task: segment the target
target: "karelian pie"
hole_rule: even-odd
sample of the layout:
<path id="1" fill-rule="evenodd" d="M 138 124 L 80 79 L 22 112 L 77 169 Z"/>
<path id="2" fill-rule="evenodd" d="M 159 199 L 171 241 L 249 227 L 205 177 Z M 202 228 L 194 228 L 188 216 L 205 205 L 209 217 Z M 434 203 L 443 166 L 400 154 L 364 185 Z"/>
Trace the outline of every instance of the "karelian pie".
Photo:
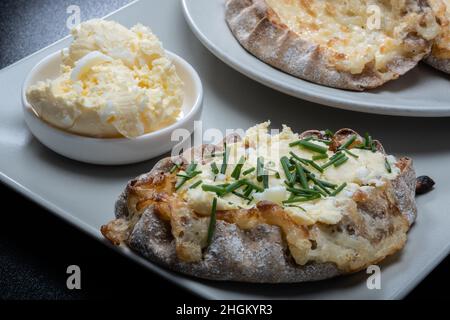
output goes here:
<path id="1" fill-rule="evenodd" d="M 263 61 L 294 76 L 327 86 L 358 91 L 377 87 L 389 81 L 397 78 L 416 66 L 419 61 L 429 54 L 433 41 L 441 30 L 436 18 L 426 1 L 420 0 L 342 0 L 338 1 L 318 0 L 226 0 L 225 6 L 226 20 L 233 34 L 245 49 Z"/>
<path id="2" fill-rule="evenodd" d="M 450 0 L 428 0 L 436 15 L 441 26 L 441 31 L 439 35 L 434 42 L 430 56 L 425 59 L 426 62 L 437 69 L 450 74 Z"/>
<path id="3" fill-rule="evenodd" d="M 363 137 L 348 128 L 334 133 L 314 130 L 295 135 L 287 126 L 279 134 L 268 134 L 268 122 L 249 129 L 243 138 L 233 135 L 219 145 L 205 145 L 187 152 L 182 156 L 163 159 L 150 172 L 130 181 L 116 204 L 116 219 L 101 228 L 102 234 L 115 245 L 124 245 L 153 262 L 185 274 L 207 279 L 267 283 L 286 283 L 319 280 L 361 270 L 402 249 L 407 239 L 407 233 L 416 216 L 415 193 L 415 173 L 410 159 L 388 156 L 380 143 L 367 134 Z"/>

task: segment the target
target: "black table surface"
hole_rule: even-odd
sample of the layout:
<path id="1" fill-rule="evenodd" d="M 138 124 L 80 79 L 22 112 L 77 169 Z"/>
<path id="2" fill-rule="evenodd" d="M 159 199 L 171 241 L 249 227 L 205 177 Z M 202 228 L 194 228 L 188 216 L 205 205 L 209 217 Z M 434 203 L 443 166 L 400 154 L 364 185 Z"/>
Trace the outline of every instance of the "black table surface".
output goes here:
<path id="1" fill-rule="evenodd" d="M 159 299 L 196 299 L 194 295 L 180 288 L 111 250 L 5 186 L 0 185 L 0 190 L 3 203 L 8 203 L 11 209 L 1 211 L 0 234 L 0 299 L 103 299 L 123 297 L 133 298 L 133 292 L 158 292 Z M 5 67 L 67 35 L 69 31 L 66 26 L 67 15 L 66 10 L 69 5 L 78 5 L 81 10 L 81 17 L 83 21 L 96 17 L 101 17 L 131 1 L 128 0 L 0 0 L 0 69 Z M 409 299 L 426 298 L 450 298 L 448 291 L 450 258 L 446 258 L 407 298 Z M 66 284 L 67 275 L 66 270 L 69 265 L 79 265 L 82 273 L 82 290 L 68 290 Z"/>

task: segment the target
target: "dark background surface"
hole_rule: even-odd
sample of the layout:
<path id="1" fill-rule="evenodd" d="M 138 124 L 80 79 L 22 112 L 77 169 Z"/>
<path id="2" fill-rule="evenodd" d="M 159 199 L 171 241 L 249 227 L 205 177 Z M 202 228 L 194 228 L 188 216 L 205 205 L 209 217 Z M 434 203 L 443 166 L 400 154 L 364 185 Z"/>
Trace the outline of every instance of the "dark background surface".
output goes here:
<path id="1" fill-rule="evenodd" d="M 196 297 L 132 262 L 64 222 L 45 210 L 0 184 L 0 192 L 3 204 L 8 203 L 9 209 L 2 205 L 0 223 L 0 299 L 91 299 L 126 298 L 130 299 L 151 297 L 157 293 L 159 299 L 195 299 Z M 5 67 L 67 35 L 66 20 L 68 16 L 65 9 L 72 4 L 79 5 L 81 9 L 81 19 L 84 21 L 91 18 L 100 17 L 127 4 L 130 0 L 0 0 L 0 69 Z M 448 258 L 409 295 L 408 299 L 426 298 L 431 299 L 443 298 L 450 299 L 448 288 L 450 258 Z M 82 290 L 69 291 L 66 287 L 66 268 L 70 265 L 80 265 L 82 273 Z"/>

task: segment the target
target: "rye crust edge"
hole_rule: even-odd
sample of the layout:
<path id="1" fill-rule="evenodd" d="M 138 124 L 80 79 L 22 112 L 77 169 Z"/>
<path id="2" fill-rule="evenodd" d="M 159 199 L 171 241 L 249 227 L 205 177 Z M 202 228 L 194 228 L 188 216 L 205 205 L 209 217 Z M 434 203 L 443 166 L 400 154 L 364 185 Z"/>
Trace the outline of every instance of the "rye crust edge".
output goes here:
<path id="1" fill-rule="evenodd" d="M 301 266 L 296 264 L 290 254 L 280 228 L 276 226 L 261 224 L 251 230 L 242 230 L 234 224 L 218 220 L 215 233 L 211 245 L 204 250 L 202 261 L 193 263 L 181 262 L 176 255 L 175 240 L 171 233 L 171 225 L 162 219 L 155 213 L 153 205 L 145 208 L 139 217 L 131 216 L 128 209 L 128 198 L 136 184 L 143 183 L 165 175 L 170 171 L 174 164 L 181 160 L 185 161 L 183 157 L 161 159 L 149 173 L 144 174 L 129 182 L 126 188 L 117 201 L 115 213 L 117 219 L 134 220 L 134 225 L 131 231 L 122 240 L 110 234 L 121 227 L 114 224 L 120 220 L 114 220 L 101 228 L 102 234 L 114 244 L 119 245 L 121 241 L 131 249 L 151 261 L 159 265 L 184 274 L 208 280 L 231 281 L 258 283 L 294 283 L 323 280 L 344 274 L 358 271 L 363 268 L 349 272 L 341 270 L 333 263 L 318 263 L 314 262 Z M 399 242 L 392 245 L 385 255 L 374 261 L 368 261 L 367 265 L 376 263 L 402 249 L 406 241 L 406 233 L 415 220 L 417 211 L 415 203 L 415 191 L 416 177 L 412 164 L 412 160 L 408 158 L 401 158 L 398 162 L 401 172 L 395 180 L 391 181 L 396 208 L 391 210 L 398 211 L 403 216 L 405 225 L 400 232 L 404 232 Z M 358 134 L 350 129 L 341 129 L 335 134 L 334 141 L 345 141 L 349 135 Z M 216 146 L 204 145 L 200 148 L 186 152 L 194 155 L 194 159 L 205 148 L 215 148 Z M 321 137 L 321 133 L 316 130 L 309 130 L 300 135 L 301 139 L 313 135 Z M 368 202 L 359 211 L 377 211 L 373 203 Z M 378 150 L 385 153 L 381 143 L 375 141 Z M 236 140 L 234 136 L 229 136 L 226 141 Z"/>
<path id="2" fill-rule="evenodd" d="M 376 72 L 373 66 L 367 66 L 361 74 L 354 75 L 348 72 L 339 71 L 329 66 L 326 49 L 303 39 L 281 22 L 277 14 L 270 9 L 264 0 L 227 0 L 225 6 L 225 15 L 229 28 L 242 46 L 253 55 L 264 62 L 280 70 L 299 78 L 315 83 L 335 88 L 359 91 L 376 88 L 387 82 L 398 78 L 416 66 L 431 51 L 431 42 L 421 38 L 411 35 L 406 40 L 411 46 L 415 48 L 417 53 L 408 58 L 404 57 L 396 57 L 389 63 L 383 76 Z"/>

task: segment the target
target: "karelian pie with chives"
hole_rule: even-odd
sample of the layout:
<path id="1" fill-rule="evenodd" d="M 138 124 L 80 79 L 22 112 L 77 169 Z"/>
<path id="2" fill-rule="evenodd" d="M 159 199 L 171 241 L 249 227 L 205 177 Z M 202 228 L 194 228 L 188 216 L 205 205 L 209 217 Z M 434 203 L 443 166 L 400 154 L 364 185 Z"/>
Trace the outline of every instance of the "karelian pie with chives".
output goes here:
<path id="1" fill-rule="evenodd" d="M 437 69 L 450 74 L 450 0 L 428 0 L 436 16 L 441 27 L 441 31 L 439 35 L 434 42 L 430 56 L 425 59 L 425 63 L 426 62 Z"/>
<path id="2" fill-rule="evenodd" d="M 161 160 L 152 171 L 131 181 L 117 202 L 115 219 L 101 228 L 102 234 L 115 245 L 124 245 L 153 262 L 185 274 L 207 279 L 267 283 L 288 283 L 319 280 L 357 271 L 379 262 L 403 248 L 407 238 L 407 233 L 416 216 L 415 193 L 416 178 L 410 158 L 396 158 L 385 153 L 382 145 L 367 134 L 363 137 L 349 129 L 343 129 L 334 134 L 328 131 L 310 131 L 295 135 L 287 126 L 279 134 L 268 134 L 268 122 L 249 129 L 244 137 L 230 136 L 220 146 L 206 145 L 192 150 L 181 156 Z"/>
<path id="3" fill-rule="evenodd" d="M 440 28 L 432 11 L 426 1 L 420 0 L 341 0 L 337 1 L 319 0 L 226 0 L 225 6 L 226 20 L 233 34 L 245 49 L 261 60 L 291 75 L 316 83 L 332 87 L 359 91 L 377 87 L 389 81 L 397 78 L 416 66 L 419 61 L 429 54 L 434 38 L 438 35 Z"/>

